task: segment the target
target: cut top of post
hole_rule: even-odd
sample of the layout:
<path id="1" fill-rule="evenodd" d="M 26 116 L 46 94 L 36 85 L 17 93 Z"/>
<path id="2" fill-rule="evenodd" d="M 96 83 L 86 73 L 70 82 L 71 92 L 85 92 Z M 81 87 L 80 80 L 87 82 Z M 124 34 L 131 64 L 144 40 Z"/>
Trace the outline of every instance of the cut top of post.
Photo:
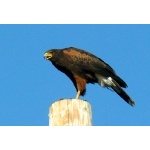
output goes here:
<path id="1" fill-rule="evenodd" d="M 92 115 L 91 106 L 87 101 L 78 99 L 65 99 L 57 101 L 50 106 L 49 117 L 49 125 L 52 126 L 91 126 L 92 124 Z"/>

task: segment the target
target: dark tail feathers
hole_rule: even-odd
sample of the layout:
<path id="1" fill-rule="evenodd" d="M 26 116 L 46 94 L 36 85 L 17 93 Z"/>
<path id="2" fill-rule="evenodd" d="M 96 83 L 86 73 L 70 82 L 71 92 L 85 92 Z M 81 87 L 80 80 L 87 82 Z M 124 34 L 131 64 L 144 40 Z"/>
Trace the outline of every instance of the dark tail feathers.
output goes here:
<path id="1" fill-rule="evenodd" d="M 114 91 L 122 98 L 129 104 L 132 106 L 136 105 L 135 104 L 135 103 L 127 94 L 120 86 L 113 78 L 112 80 L 113 84 L 111 85 L 113 86 L 111 86 Z"/>

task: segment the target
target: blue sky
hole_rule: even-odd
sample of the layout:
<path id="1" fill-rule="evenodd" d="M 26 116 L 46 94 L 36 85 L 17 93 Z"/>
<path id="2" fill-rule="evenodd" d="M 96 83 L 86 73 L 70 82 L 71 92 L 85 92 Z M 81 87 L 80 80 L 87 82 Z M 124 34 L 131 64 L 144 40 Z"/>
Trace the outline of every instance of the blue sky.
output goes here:
<path id="1" fill-rule="evenodd" d="M 53 48 L 63 48 L 72 46 L 86 50 L 96 55 L 112 66 L 119 76 L 124 79 L 128 86 L 125 90 L 133 99 L 136 103 L 136 107 L 131 107 L 126 103 L 115 93 L 96 84 L 94 85 L 88 84 L 86 95 L 80 99 L 85 99 L 92 105 L 93 125 L 96 126 L 128 126 L 132 125 L 137 126 L 150 125 L 149 94 L 150 92 L 149 87 L 150 61 L 149 57 L 150 53 L 150 25 L 92 25 L 93 24 L 85 25 L 60 25 L 30 25 L 27 24 L 23 25 L 0 25 L 0 48 L 1 52 L 0 59 L 0 69 L 1 67 L 0 80 L 0 125 L 7 126 L 48 126 L 48 114 L 50 105 L 61 98 L 74 98 L 76 94 L 75 88 L 70 80 L 63 74 L 56 69 L 52 65 L 49 61 L 44 60 L 43 55 L 46 50 Z"/>

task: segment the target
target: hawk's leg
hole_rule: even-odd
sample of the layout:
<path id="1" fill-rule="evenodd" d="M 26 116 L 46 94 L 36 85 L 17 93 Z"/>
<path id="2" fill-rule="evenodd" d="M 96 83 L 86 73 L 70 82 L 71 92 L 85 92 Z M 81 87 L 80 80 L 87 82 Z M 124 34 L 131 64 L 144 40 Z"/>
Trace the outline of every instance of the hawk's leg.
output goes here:
<path id="1" fill-rule="evenodd" d="M 81 92 L 79 90 L 76 95 L 76 98 L 74 99 L 79 99 L 80 95 Z"/>
<path id="2" fill-rule="evenodd" d="M 81 77 L 77 75 L 74 75 L 74 76 L 76 83 L 77 94 L 76 95 L 76 99 L 79 99 L 80 95 L 84 96 L 86 89 L 86 80 Z"/>

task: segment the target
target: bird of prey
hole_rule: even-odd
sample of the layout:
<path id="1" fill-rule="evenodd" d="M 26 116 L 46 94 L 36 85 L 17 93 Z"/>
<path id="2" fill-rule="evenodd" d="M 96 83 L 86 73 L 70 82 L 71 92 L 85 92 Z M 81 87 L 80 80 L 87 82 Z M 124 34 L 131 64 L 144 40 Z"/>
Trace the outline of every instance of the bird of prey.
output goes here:
<path id="1" fill-rule="evenodd" d="M 51 49 L 45 52 L 44 54 L 44 58 L 51 61 L 54 66 L 60 71 L 67 75 L 73 83 L 77 91 L 76 98 L 77 99 L 79 99 L 80 95 L 84 96 L 84 95 L 86 91 L 86 84 L 91 83 L 98 83 L 100 86 L 105 87 L 112 89 L 124 100 L 129 104 L 134 107 L 135 103 L 123 89 L 127 87 L 127 85 L 116 73 L 113 68 L 101 59 L 94 55 L 90 53 L 80 49 L 73 47 L 68 47 L 70 48 L 56 49 Z"/>

